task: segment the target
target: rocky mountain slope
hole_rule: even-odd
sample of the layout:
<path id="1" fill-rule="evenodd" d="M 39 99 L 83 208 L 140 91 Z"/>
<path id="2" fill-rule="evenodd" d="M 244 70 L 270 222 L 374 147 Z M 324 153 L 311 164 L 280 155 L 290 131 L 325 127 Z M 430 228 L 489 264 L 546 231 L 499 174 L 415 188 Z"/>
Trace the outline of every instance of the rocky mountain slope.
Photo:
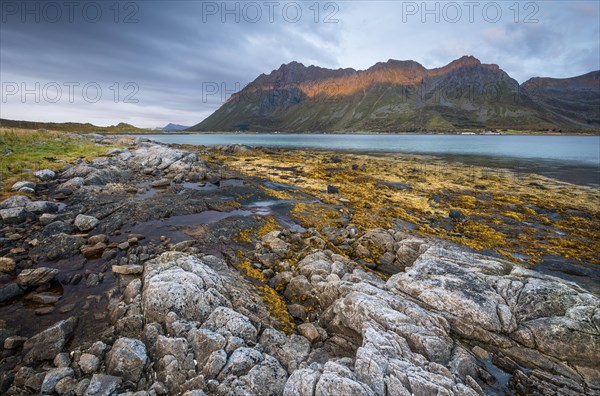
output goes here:
<path id="1" fill-rule="evenodd" d="M 107 151 L 106 157 L 66 166 L 59 172 L 38 172 L 38 182 L 27 185 L 31 198 L 17 195 L 0 203 L 2 251 L 0 286 L 0 394 L 121 395 L 450 395 L 516 394 L 547 395 L 600 395 L 598 360 L 600 347 L 600 299 L 578 285 L 514 265 L 502 259 L 482 255 L 447 242 L 384 229 L 360 231 L 350 226 L 333 231 L 350 248 L 345 256 L 327 249 L 326 234 L 282 224 L 258 238 L 248 252 L 232 251 L 228 244 L 240 230 L 262 228 L 264 211 L 250 203 L 272 199 L 265 192 L 266 181 L 227 180 L 235 176 L 190 152 L 129 138 L 129 147 Z M 367 260 L 376 252 L 384 258 L 389 277 Z M 220 157 L 240 150 L 239 146 L 218 147 Z M 116 138 L 93 137 L 98 144 L 112 144 Z M 244 255 L 252 258 L 252 264 L 239 261 Z"/>
<path id="2" fill-rule="evenodd" d="M 496 128 L 540 130 L 550 128 L 584 129 L 600 127 L 600 88 L 599 71 L 568 79 L 533 79 L 521 85 L 496 65 L 483 64 L 474 57 L 465 56 L 441 68 L 427 69 L 417 62 L 389 60 L 362 71 L 351 69 L 332 70 L 293 62 L 283 66 L 267 75 L 263 74 L 230 99 L 213 114 L 189 130 L 196 131 L 265 131 L 308 132 L 312 131 L 339 132 L 379 131 L 383 132 Z"/>

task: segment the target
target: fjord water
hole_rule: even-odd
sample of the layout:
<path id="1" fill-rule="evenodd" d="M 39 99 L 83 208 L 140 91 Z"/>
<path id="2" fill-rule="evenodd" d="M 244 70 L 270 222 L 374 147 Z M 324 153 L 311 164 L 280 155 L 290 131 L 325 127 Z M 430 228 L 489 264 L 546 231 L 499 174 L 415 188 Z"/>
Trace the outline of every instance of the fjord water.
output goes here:
<path id="1" fill-rule="evenodd" d="M 576 184 L 595 185 L 600 184 L 600 136 L 550 136 L 528 135 L 444 135 L 422 134 L 277 134 L 204 134 L 138 135 L 163 143 L 202 145 L 208 146 L 238 143 L 253 146 L 365 152 L 427 154 L 434 155 L 444 159 L 479 166 L 499 167 L 540 174 Z"/>

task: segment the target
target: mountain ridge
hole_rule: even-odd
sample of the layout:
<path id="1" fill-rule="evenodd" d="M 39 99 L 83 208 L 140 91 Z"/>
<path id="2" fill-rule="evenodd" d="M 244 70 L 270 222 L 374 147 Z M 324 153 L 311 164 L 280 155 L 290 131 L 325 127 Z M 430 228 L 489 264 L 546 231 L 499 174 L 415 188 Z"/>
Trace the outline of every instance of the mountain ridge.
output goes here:
<path id="1" fill-rule="evenodd" d="M 390 132 L 495 128 L 524 129 L 589 129 L 600 128 L 600 116 L 596 107 L 600 100 L 600 71 L 565 79 L 534 78 L 521 85 L 495 64 L 486 64 L 472 56 L 463 56 L 442 67 L 427 69 L 416 61 L 390 59 L 385 62 L 379 62 L 365 70 L 357 70 L 350 68 L 328 69 L 312 65 L 307 66 L 295 61 L 282 65 L 268 74 L 262 74 L 240 91 L 234 94 L 216 111 L 188 131 L 329 132 Z M 569 92 L 569 100 L 561 101 L 551 96 Z"/>

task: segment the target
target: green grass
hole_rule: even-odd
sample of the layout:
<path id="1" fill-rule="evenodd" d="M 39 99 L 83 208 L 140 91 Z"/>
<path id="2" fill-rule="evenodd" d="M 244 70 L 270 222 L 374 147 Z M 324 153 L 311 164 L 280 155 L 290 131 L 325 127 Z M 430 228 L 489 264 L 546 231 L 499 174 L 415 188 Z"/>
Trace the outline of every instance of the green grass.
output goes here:
<path id="1" fill-rule="evenodd" d="M 10 189 L 13 183 L 20 180 L 37 181 L 33 172 L 43 169 L 60 170 L 65 164 L 80 159 L 91 159 L 104 154 L 107 150 L 107 146 L 99 145 L 92 142 L 85 136 L 62 132 L 39 131 L 16 129 L 0 129 L 0 180 L 3 185 L 0 196 L 10 195 Z"/>

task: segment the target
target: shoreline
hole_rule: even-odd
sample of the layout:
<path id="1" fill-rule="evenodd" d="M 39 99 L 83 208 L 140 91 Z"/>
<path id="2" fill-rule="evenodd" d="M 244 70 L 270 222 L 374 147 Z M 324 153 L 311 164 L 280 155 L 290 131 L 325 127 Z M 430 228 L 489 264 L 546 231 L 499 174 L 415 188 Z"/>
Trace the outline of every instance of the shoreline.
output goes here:
<path id="1" fill-rule="evenodd" d="M 453 163 L 421 167 L 411 158 L 392 158 L 353 153 L 252 149 L 238 145 L 210 147 L 163 145 L 125 137 L 88 137 L 101 154 L 60 163 L 54 174 L 25 172 L 32 190 L 2 201 L 0 235 L 3 241 L 0 285 L 1 374 L 4 394 L 18 394 L 27 390 L 108 387 L 124 392 L 157 390 L 172 395 L 200 390 L 209 395 L 223 395 L 243 388 L 249 393 L 300 391 L 299 378 L 314 378 L 315 388 L 326 378 L 363 389 L 371 386 L 371 372 L 359 377 L 362 367 L 375 367 L 379 355 L 406 368 L 402 373 L 416 381 L 426 377 L 431 390 L 476 393 L 548 392 L 554 386 L 548 378 L 588 392 L 598 369 L 588 347 L 600 344 L 600 332 L 580 331 L 587 319 L 566 314 L 598 306 L 600 269 L 591 261 L 600 237 L 592 231 L 600 216 L 595 205 L 599 192 L 533 175 L 517 181 L 501 172 L 470 174 L 468 168 Z M 532 259 L 537 249 L 546 249 L 537 259 L 563 254 L 543 269 L 564 279 L 543 275 L 523 257 L 510 256 L 513 248 L 543 240 L 550 244 L 526 248 Z M 475 370 L 469 382 L 451 369 L 465 358 Z M 534 328 L 535 344 L 523 336 L 523 328 Z M 552 336 L 554 330 L 570 332 L 567 340 Z M 386 349 L 387 338 L 404 349 Z M 561 275 L 559 262 L 570 263 Z M 230 368 L 238 363 L 247 368 L 241 371 Z M 587 245 L 573 242 L 588 237 Z"/>

